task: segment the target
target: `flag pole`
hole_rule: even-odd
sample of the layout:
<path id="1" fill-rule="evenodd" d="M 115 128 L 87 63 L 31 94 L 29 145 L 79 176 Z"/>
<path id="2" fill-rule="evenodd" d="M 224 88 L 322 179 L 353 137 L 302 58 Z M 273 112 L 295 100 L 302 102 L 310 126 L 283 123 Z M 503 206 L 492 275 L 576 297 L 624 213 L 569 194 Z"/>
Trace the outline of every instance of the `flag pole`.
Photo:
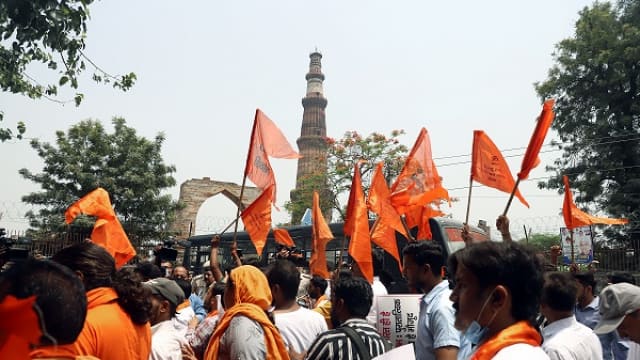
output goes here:
<path id="1" fill-rule="evenodd" d="M 342 267 L 343 262 L 342 260 L 344 252 L 344 248 L 346 247 L 346 240 L 347 236 L 345 235 L 343 235 L 342 243 L 341 246 L 339 254 L 338 271 L 340 271 Z"/>
<path id="2" fill-rule="evenodd" d="M 409 241 L 415 241 L 417 240 L 413 237 L 407 224 L 404 215 L 401 215 L 400 218 L 404 228 L 407 233 Z"/>
<path id="3" fill-rule="evenodd" d="M 375 230 L 379 224 L 380 220 L 380 219 L 379 215 L 374 222 L 371 228 L 370 232 L 370 236 L 372 236 Z"/>
<path id="4" fill-rule="evenodd" d="M 470 176 L 469 187 L 468 197 L 466 213 L 465 222 L 465 224 L 469 225 L 468 224 L 469 220 L 470 206 L 472 192 L 472 188 L 473 178 L 474 177 Z"/>
<path id="5" fill-rule="evenodd" d="M 511 193 L 505 209 L 502 215 L 505 216 L 506 216 L 509 208 L 511 204 L 515 194 L 518 188 L 519 182 L 520 182 L 520 178 L 518 176 L 518 178 Z"/>
<path id="6" fill-rule="evenodd" d="M 574 265 L 575 263 L 575 259 L 574 240 L 574 233 L 573 229 L 570 230 L 571 248 L 571 265 Z"/>
<path id="7" fill-rule="evenodd" d="M 241 188 L 239 198 L 237 211 L 234 229 L 233 240 L 233 244 L 237 244 L 237 238 L 238 220 L 244 207 L 242 202 L 245 188 L 247 175 L 247 171 L 250 159 L 250 156 L 257 127 L 257 122 L 259 111 L 259 109 L 256 109 L 254 117 L 254 121 L 251 133 L 251 136 L 248 150 L 247 155 Z"/>

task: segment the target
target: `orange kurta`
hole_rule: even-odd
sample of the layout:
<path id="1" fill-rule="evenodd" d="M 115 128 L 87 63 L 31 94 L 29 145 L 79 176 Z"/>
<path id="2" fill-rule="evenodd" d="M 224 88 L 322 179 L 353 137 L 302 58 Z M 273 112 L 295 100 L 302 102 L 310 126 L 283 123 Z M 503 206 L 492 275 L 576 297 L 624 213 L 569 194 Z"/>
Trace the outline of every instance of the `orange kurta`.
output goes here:
<path id="1" fill-rule="evenodd" d="M 151 347 L 151 332 L 149 323 L 142 325 L 134 324 L 127 313 L 121 308 L 117 301 L 118 295 L 114 289 L 106 287 L 91 290 L 87 292 L 88 308 L 87 315 L 83 329 L 74 344 L 55 347 L 51 346 L 34 350 L 30 354 L 32 358 L 39 358 L 70 357 L 74 355 L 91 355 L 103 360 L 148 360 Z"/>
<path id="2" fill-rule="evenodd" d="M 78 354 L 96 356 L 102 360 L 138 359 L 145 360 L 149 358 L 151 346 L 151 332 L 149 323 L 142 325 L 134 324 L 127 313 L 121 308 L 117 301 L 118 296 L 113 288 L 97 288 L 87 292 L 88 302 L 88 312 L 84 327 L 75 344 Z"/>

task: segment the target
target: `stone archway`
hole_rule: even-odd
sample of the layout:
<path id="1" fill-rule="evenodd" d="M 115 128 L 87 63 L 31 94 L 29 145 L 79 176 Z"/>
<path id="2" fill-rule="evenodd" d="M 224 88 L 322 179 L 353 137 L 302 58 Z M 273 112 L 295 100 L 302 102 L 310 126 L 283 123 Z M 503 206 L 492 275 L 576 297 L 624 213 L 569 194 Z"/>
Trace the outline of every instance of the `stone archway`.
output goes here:
<path id="1" fill-rule="evenodd" d="M 234 183 L 211 180 L 208 176 L 203 178 L 188 180 L 181 184 L 179 201 L 184 205 L 183 209 L 178 211 L 175 219 L 171 226 L 171 230 L 176 234 L 177 239 L 186 239 L 189 234 L 190 225 L 193 223 L 193 228 L 195 229 L 196 216 L 201 206 L 207 199 L 216 195 L 221 194 L 225 196 L 237 205 L 240 205 L 240 198 L 241 186 Z M 260 194 L 260 188 L 245 186 L 242 202 L 244 208 L 254 201 Z"/>

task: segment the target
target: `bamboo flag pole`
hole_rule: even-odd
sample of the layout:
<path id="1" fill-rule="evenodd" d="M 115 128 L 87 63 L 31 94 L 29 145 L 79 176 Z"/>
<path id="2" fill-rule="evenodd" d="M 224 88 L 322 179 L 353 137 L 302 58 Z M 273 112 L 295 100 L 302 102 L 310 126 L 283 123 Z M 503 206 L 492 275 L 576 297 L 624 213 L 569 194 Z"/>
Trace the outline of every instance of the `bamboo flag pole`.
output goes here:
<path id="1" fill-rule="evenodd" d="M 347 236 L 345 235 L 343 235 L 342 243 L 341 246 L 339 254 L 338 265 L 338 272 L 342 267 L 343 261 L 344 249 L 346 246 L 346 240 Z"/>
<path id="2" fill-rule="evenodd" d="M 521 181 L 519 177 L 518 178 L 511 193 L 508 201 L 504 211 L 502 215 L 505 216 L 506 216 L 509 208 L 511 204 L 515 194 L 518 188 L 518 186 L 520 182 Z"/>
<path id="3" fill-rule="evenodd" d="M 243 202 L 243 198 L 246 182 L 247 174 L 247 170 L 249 166 L 250 158 L 251 151 L 253 146 L 254 140 L 256 134 L 257 124 L 259 109 L 256 109 L 251 135 L 245 166 L 238 204 L 233 237 L 233 244 L 236 245 L 237 243 L 237 238 L 238 220 L 244 207 Z"/>
<path id="4" fill-rule="evenodd" d="M 571 250 L 571 264 L 574 265 L 575 263 L 575 259 L 574 240 L 574 232 L 572 228 L 570 231 Z"/>
<path id="5" fill-rule="evenodd" d="M 468 226 L 470 210 L 470 205 L 471 201 L 472 191 L 473 178 L 474 177 L 470 176 L 469 187 L 468 197 L 466 213 L 465 222 Z"/>
<path id="6" fill-rule="evenodd" d="M 375 230 L 379 224 L 380 220 L 380 217 L 377 217 L 372 226 L 370 230 L 370 236 L 372 236 L 373 235 Z"/>
<path id="7" fill-rule="evenodd" d="M 404 215 L 401 215 L 400 218 L 403 225 L 410 241 L 416 241 L 416 240 L 412 235 L 408 226 Z"/>

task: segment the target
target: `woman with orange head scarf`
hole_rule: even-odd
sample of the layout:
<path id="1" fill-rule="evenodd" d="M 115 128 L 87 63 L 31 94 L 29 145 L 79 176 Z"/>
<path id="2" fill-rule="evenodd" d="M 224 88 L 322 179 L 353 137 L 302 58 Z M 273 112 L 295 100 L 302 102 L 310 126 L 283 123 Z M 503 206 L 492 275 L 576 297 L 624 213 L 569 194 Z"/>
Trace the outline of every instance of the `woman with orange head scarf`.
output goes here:
<path id="1" fill-rule="evenodd" d="M 282 339 L 267 311 L 271 307 L 272 299 L 271 293 L 266 276 L 257 268 L 249 265 L 245 265 L 234 269 L 229 276 L 224 296 L 225 312 L 210 340 L 204 359 L 209 360 L 218 359 L 222 360 L 231 359 L 290 359 Z"/>

